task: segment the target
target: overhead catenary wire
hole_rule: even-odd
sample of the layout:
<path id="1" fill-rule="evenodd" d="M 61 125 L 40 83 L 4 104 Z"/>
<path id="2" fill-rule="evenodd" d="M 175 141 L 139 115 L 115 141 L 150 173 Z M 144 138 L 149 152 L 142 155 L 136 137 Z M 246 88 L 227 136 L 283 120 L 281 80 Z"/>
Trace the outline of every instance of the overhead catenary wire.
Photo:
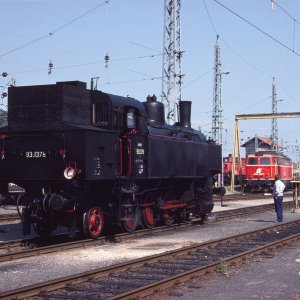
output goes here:
<path id="1" fill-rule="evenodd" d="M 116 84 L 131 83 L 143 81 L 162 80 L 160 79 L 163 77 L 159 76 L 161 77 L 156 77 L 146 78 L 138 79 L 123 81 L 109 82 L 97 84 L 100 85 L 111 85 Z"/>
<path id="2" fill-rule="evenodd" d="M 237 51 L 230 46 L 222 37 L 218 32 L 215 25 L 214 24 L 206 4 L 205 0 L 203 0 L 203 4 L 208 17 L 211 25 L 216 35 L 219 35 L 219 39 L 241 60 L 249 66 L 255 70 L 259 73 L 268 77 L 271 79 L 275 78 L 273 77 L 275 76 L 258 67 L 252 63 L 250 62 L 245 58 Z M 285 91 L 285 92 L 293 101 L 299 105 L 300 103 L 300 102 L 296 100 L 293 96 L 290 95 L 287 91 L 280 83 L 277 78 L 275 80 L 278 85 L 279 85 L 281 89 Z M 254 106 L 253 104 L 251 107 Z M 259 103 L 255 104 L 256 105 Z"/>
<path id="3" fill-rule="evenodd" d="M 106 9 L 108 6 L 107 4 L 112 0 L 107 0 L 94 7 L 83 14 L 75 18 L 70 21 L 68 21 L 63 25 L 54 30 L 31 41 L 25 43 L 13 49 L 2 54 L 0 54 L 0 58 L 9 54 L 36 43 L 42 40 L 47 38 L 57 32 L 72 24 L 73 24 L 79 19 L 85 16 L 100 7 L 104 5 L 106 5 Z M 112 38 L 120 40 L 128 43 L 157 53 L 161 53 L 161 51 L 131 40 L 125 40 L 125 39 L 112 34 L 110 34 L 108 38 Z M 17 3 L 18 5 L 22 5 L 22 6 L 39 12 L 45 14 L 45 12 L 36 9 L 31 7 L 32 6 L 25 5 L 21 3 Z M 0 30 L 0 32 L 20 38 L 25 38 L 22 36 L 16 35 L 12 33 L 6 32 L 2 30 Z M 46 13 L 46 15 L 50 16 L 54 16 L 52 14 Z M 77 26 L 81 26 L 82 27 L 81 25 L 76 24 Z M 88 30 L 91 31 L 90 27 Z M 97 34 L 99 33 L 97 30 Z"/>
<path id="4" fill-rule="evenodd" d="M 61 66 L 56 66 L 56 69 L 64 69 L 78 67 L 91 65 L 100 64 L 105 64 L 105 60 L 101 60 L 103 61 L 96 61 L 85 63 L 80 64 L 76 64 Z M 153 58 L 163 55 L 161 54 L 156 54 L 152 55 L 148 55 L 135 57 L 126 58 L 122 58 L 118 59 L 110 60 L 110 62 L 116 62 L 132 60 L 148 58 Z M 45 71 L 45 68 L 38 68 L 40 69 L 35 69 L 22 71 L 18 72 L 9 72 L 9 75 L 16 75 L 21 74 L 38 72 Z"/>
<path id="5" fill-rule="evenodd" d="M 105 53 L 104 57 L 105 62 L 106 76 L 108 83 L 110 80 L 109 67 L 108 69 L 110 58 L 108 48 L 108 8 L 109 10 L 108 3 L 110 2 L 106 1 L 106 5 L 105 28 L 105 41 L 106 47 L 105 45 L 106 51 L 106 55 Z"/>
<path id="6" fill-rule="evenodd" d="M 300 25 L 299 21 L 293 16 L 285 9 L 274 0 L 272 0 L 273 3 L 287 15 L 296 23 Z"/>
<path id="7" fill-rule="evenodd" d="M 262 103 L 263 102 L 272 98 L 272 96 L 267 96 L 269 97 L 266 97 L 256 102 L 251 105 L 246 107 L 239 111 L 234 114 L 230 115 L 225 118 L 224 117 L 224 121 L 229 119 L 229 118 L 233 117 L 237 114 L 239 114 L 244 111 L 246 111 L 251 108 L 252 108 L 257 105 Z"/>
<path id="8" fill-rule="evenodd" d="M 101 84 L 103 85 L 108 84 L 115 84 L 126 83 L 142 81 L 151 80 L 155 80 L 163 78 L 160 76 L 154 76 L 138 71 L 120 66 L 113 64 L 113 67 L 121 69 L 137 74 L 149 77 L 147 78 L 138 79 L 123 81 L 113 82 L 109 82 L 109 80 L 105 83 Z M 80 67 L 83 65 L 93 65 L 96 63 L 94 62 L 90 62 L 92 63 L 80 64 L 64 66 L 59 66 L 55 68 L 57 69 L 63 69 L 73 67 Z M 22 73 L 35 72 L 43 72 L 45 71 L 45 68 L 40 69 L 30 70 L 22 72 L 11 73 L 8 75 L 14 75 Z M 97 62 L 100 64 L 105 64 L 105 61 L 100 61 L 102 62 Z M 113 60 L 116 61 L 121 61 L 122 59 L 118 60 Z M 153 57 L 153 56 L 152 54 L 151 56 L 147 56 L 149 57 Z M 153 55 L 155 56 L 159 56 L 157 55 Z M 138 57 L 141 58 L 143 57 Z"/>
<path id="9" fill-rule="evenodd" d="M 248 20 L 237 13 L 222 3 L 217 0 L 211 0 L 215 2 L 226 10 L 230 12 L 231 13 L 257 30 L 274 41 L 275 42 L 288 50 L 298 56 L 300 56 L 300 54 L 293 49 L 288 46 L 271 35 Z"/>
<path id="10" fill-rule="evenodd" d="M 274 76 L 259 68 L 252 63 L 250 62 L 246 59 L 239 53 L 229 45 L 219 33 L 216 28 L 216 27 L 213 22 L 210 14 L 207 7 L 205 0 L 203 0 L 204 7 L 208 17 L 211 25 L 216 35 L 218 35 L 220 40 L 232 51 L 235 55 L 245 63 L 258 72 L 272 79 Z"/>
<path id="11" fill-rule="evenodd" d="M 300 24 L 298 20 L 288 12 L 283 7 L 273 0 L 272 0 L 272 4 L 275 5 L 285 13 L 288 17 L 292 19 L 293 23 L 293 51 L 295 47 L 295 42 L 296 28 L 296 24 Z"/>
<path id="12" fill-rule="evenodd" d="M 19 46 L 15 48 L 4 53 L 0 54 L 0 58 L 10 54 L 14 52 L 29 46 L 38 42 L 46 38 L 50 37 L 55 34 L 64 29 L 75 22 L 94 11 L 103 6 L 108 2 L 112 0 L 107 0 L 103 2 L 88 10 L 82 14 L 76 17 L 64 24 L 60 26 L 52 31 L 37 38 L 33 40 Z"/>

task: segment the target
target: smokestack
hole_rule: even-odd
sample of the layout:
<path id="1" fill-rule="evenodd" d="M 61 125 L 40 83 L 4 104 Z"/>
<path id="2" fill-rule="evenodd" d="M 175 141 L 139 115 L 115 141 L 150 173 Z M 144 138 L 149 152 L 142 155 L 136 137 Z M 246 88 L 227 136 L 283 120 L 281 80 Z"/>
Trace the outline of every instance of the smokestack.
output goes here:
<path id="1" fill-rule="evenodd" d="M 185 127 L 191 128 L 191 103 L 193 102 L 189 101 L 179 101 L 179 122 L 180 126 Z"/>

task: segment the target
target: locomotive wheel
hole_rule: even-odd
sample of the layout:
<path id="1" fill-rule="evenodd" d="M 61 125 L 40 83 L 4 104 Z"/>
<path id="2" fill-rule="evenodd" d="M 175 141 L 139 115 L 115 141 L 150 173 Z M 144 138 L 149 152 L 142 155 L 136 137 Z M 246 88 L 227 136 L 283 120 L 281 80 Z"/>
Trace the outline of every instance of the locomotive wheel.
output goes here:
<path id="1" fill-rule="evenodd" d="M 149 193 L 144 200 L 146 205 L 147 204 L 149 205 L 144 207 L 143 207 L 141 211 L 141 215 L 142 223 L 144 226 L 144 227 L 149 229 L 153 228 L 158 224 L 160 216 L 159 211 L 159 209 L 155 207 L 156 201 L 156 197 L 154 193 Z"/>
<path id="2" fill-rule="evenodd" d="M 36 222 L 32 224 L 34 225 L 33 226 L 35 231 L 38 235 L 42 237 L 46 237 L 50 236 L 52 232 L 52 231 L 57 227 L 51 224 L 48 224 Z"/>
<path id="3" fill-rule="evenodd" d="M 174 224 L 176 217 L 176 209 L 164 209 L 162 212 L 162 217 L 165 224 L 165 225 L 170 226 L 173 224 Z"/>
<path id="4" fill-rule="evenodd" d="M 128 206 L 127 208 L 125 203 L 125 208 L 123 208 L 122 220 L 121 222 L 122 228 L 126 231 L 130 233 L 135 231 L 140 223 L 141 219 L 141 213 L 139 208 L 134 206 Z"/>
<path id="5" fill-rule="evenodd" d="M 154 207 L 150 206 L 146 207 L 145 206 L 142 210 L 142 216 L 141 216 L 144 227 L 149 229 L 153 228 L 157 225 L 159 218 L 158 213 L 154 210 L 156 210 Z"/>
<path id="6" fill-rule="evenodd" d="M 100 236 L 103 230 L 104 224 L 104 220 L 103 213 L 100 207 L 90 207 L 85 213 L 83 217 L 83 229 L 85 234 L 89 237 L 96 239 Z"/>
<path id="7" fill-rule="evenodd" d="M 175 222 L 177 211 L 175 208 L 169 208 L 167 209 L 162 209 L 162 214 L 161 212 L 163 222 L 168 226 L 172 225 Z M 175 197 L 172 191 L 168 190 L 163 197 L 163 200 L 164 204 L 171 203 L 175 198 Z"/>

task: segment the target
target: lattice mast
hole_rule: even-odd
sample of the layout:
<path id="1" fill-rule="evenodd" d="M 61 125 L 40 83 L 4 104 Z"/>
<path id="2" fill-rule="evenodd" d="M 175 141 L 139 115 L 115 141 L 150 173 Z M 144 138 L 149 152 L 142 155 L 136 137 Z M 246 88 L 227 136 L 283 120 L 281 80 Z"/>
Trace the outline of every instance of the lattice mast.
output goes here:
<path id="1" fill-rule="evenodd" d="M 221 67 L 220 52 L 219 37 L 217 34 L 217 38 L 214 50 L 215 50 L 214 71 L 214 79 L 213 100 L 213 104 L 212 125 L 212 139 L 216 141 L 218 144 L 222 144 L 222 118 L 221 97 Z"/>
<path id="2" fill-rule="evenodd" d="M 272 143 L 272 149 L 277 152 L 278 150 L 278 127 L 277 120 L 278 119 L 274 118 L 272 120 L 272 133 L 271 137 Z M 276 114 L 277 112 L 277 101 L 276 96 L 277 98 L 276 90 L 275 79 L 273 76 L 272 91 L 272 114 Z"/>
<path id="3" fill-rule="evenodd" d="M 177 102 L 181 101 L 182 93 L 182 78 L 183 76 L 181 68 L 181 60 L 183 52 L 181 49 L 181 33 L 180 22 L 181 0 L 164 0 L 164 22 L 163 45 L 162 81 L 162 91 L 161 95 L 162 101 L 166 108 L 167 118 L 168 125 L 172 119 L 174 122 L 177 118 Z"/>

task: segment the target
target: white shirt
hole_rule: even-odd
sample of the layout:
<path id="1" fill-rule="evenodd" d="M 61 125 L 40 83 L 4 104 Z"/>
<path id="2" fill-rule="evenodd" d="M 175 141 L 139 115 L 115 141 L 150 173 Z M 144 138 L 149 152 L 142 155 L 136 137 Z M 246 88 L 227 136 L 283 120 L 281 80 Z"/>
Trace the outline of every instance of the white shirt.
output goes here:
<path id="1" fill-rule="evenodd" d="M 279 180 L 275 181 L 275 183 L 273 189 L 273 196 L 283 196 L 283 192 L 285 188 L 285 187 L 284 183 L 280 180 Z"/>

